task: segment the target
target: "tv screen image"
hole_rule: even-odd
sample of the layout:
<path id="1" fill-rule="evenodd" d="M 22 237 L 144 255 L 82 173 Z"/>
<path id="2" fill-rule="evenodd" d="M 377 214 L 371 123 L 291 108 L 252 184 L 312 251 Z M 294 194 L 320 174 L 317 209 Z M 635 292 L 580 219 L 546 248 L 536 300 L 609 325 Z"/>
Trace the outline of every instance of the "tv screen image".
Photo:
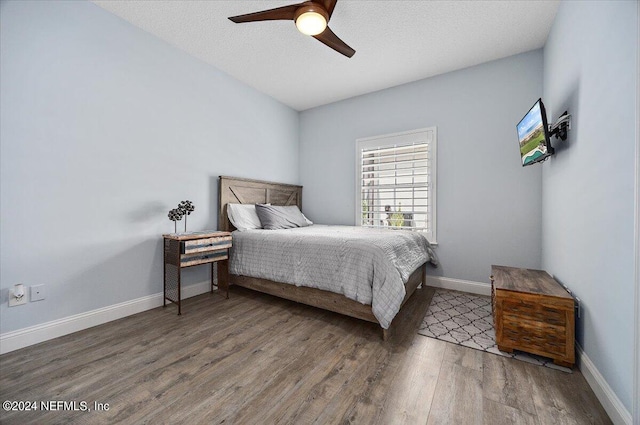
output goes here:
<path id="1" fill-rule="evenodd" d="M 550 148 L 546 115 L 545 108 L 540 98 L 517 125 L 521 158 L 523 166 L 530 165 L 543 160 L 554 152 Z"/>

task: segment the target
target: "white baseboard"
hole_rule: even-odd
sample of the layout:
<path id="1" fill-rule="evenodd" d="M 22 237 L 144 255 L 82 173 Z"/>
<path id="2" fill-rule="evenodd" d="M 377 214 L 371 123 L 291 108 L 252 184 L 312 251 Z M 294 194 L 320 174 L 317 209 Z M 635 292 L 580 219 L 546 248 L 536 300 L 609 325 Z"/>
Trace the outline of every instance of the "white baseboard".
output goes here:
<path id="1" fill-rule="evenodd" d="M 181 288 L 181 299 L 184 299 L 203 294 L 210 291 L 211 287 L 210 281 L 205 281 L 195 284 L 194 284 Z"/>
<path id="2" fill-rule="evenodd" d="M 0 354 L 6 353 L 95 326 L 155 308 L 163 305 L 163 292 L 151 295 L 82 313 L 56 320 L 6 333 L 0 335 Z M 202 294 L 210 291 L 210 281 L 203 282 L 183 287 L 181 291 L 181 298 L 183 299 Z"/>
<path id="3" fill-rule="evenodd" d="M 602 375 L 583 350 L 581 346 L 576 343 L 577 359 L 577 363 L 579 368 L 586 380 L 612 421 L 616 425 L 632 425 L 632 417 L 630 412 L 625 407 L 606 381 Z"/>
<path id="4" fill-rule="evenodd" d="M 491 296 L 491 285 L 486 283 L 456 279 L 436 276 L 432 276 L 426 275 L 426 282 L 427 286 L 438 288 L 453 290 L 481 295 Z"/>

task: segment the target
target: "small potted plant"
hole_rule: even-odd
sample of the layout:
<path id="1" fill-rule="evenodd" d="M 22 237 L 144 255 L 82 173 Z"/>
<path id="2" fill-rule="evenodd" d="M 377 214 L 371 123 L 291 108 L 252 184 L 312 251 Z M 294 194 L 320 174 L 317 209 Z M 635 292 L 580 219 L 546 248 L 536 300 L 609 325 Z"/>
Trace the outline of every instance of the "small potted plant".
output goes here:
<path id="1" fill-rule="evenodd" d="M 177 233 L 177 221 L 181 220 L 183 216 L 183 215 L 182 211 L 178 208 L 169 211 L 168 216 L 170 220 L 174 222 L 174 233 Z M 185 219 L 185 228 L 186 226 L 186 217 Z"/>
<path id="2" fill-rule="evenodd" d="M 187 230 L 187 216 L 191 214 L 194 210 L 195 208 L 192 202 L 188 200 L 186 200 L 179 203 L 178 208 L 184 217 L 185 221 L 185 227 L 184 225 L 185 233 Z"/>

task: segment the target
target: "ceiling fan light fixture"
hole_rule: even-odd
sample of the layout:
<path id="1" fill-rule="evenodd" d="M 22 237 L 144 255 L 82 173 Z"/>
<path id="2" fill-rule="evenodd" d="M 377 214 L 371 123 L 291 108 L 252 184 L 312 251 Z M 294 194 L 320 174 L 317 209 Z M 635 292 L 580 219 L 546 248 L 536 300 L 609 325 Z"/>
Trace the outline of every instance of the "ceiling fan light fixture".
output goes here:
<path id="1" fill-rule="evenodd" d="M 320 34 L 325 30 L 327 26 L 328 14 L 321 8 L 314 6 L 303 6 L 296 11 L 295 18 L 295 22 L 296 26 L 301 33 L 312 36 Z"/>

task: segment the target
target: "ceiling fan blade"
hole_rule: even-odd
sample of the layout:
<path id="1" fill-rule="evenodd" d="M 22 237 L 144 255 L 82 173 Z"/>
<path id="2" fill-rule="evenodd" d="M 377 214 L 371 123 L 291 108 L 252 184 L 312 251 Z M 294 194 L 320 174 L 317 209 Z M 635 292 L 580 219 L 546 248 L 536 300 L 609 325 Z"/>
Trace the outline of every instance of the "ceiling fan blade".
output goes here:
<path id="1" fill-rule="evenodd" d="M 334 34 L 328 26 L 323 33 L 313 36 L 315 38 L 329 47 L 346 56 L 350 58 L 355 54 L 355 50 L 350 47 Z"/>
<path id="2" fill-rule="evenodd" d="M 297 4 L 261 11 L 227 18 L 236 23 L 240 23 L 271 20 L 294 20 L 295 11 L 301 6 Z"/>
<path id="3" fill-rule="evenodd" d="M 337 2 L 337 0 L 323 0 L 322 2 L 324 6 L 324 7 L 328 13 L 329 18 L 331 17 L 334 9 Z"/>

